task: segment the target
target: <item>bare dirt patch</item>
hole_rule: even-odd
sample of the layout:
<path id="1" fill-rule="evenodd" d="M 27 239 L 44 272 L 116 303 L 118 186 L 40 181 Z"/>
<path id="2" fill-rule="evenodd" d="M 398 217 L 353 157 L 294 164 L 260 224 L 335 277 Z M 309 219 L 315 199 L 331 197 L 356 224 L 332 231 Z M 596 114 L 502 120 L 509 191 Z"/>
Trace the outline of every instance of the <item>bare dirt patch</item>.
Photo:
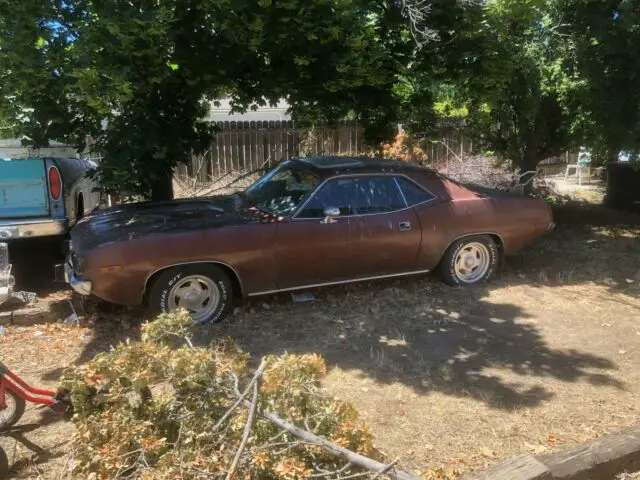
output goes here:
<path id="1" fill-rule="evenodd" d="M 29 315 L 27 324 L 6 325 L 4 334 L 0 335 L 0 360 L 8 367 L 33 386 L 55 390 L 58 379 L 66 366 L 84 363 L 120 340 L 138 337 L 138 329 L 121 320 L 132 315 L 122 315 L 122 310 L 100 312 L 100 320 L 95 311 L 83 312 L 82 326 L 74 326 L 61 323 L 67 312 L 60 308 L 57 318 L 52 317 L 56 305 L 69 303 L 70 292 L 63 290 L 41 297 L 37 304 L 38 308 L 47 310 L 48 314 L 39 316 L 44 319 L 44 323 L 37 321 L 37 314 Z M 7 436 L 0 435 L 0 447 L 4 449 L 12 466 L 11 478 L 40 478 L 53 479 L 66 478 L 72 466 L 70 442 L 73 431 L 72 424 L 64 421 L 50 410 L 27 403 L 27 410 L 17 429 Z M 80 310 L 81 306 L 75 298 L 76 307 Z M 25 321 L 24 317 L 20 315 L 20 322 Z"/>
<path id="2" fill-rule="evenodd" d="M 490 466 L 522 451 L 537 454 L 574 445 L 640 421 L 640 227 L 640 217 L 589 206 L 569 203 L 556 212 L 557 230 L 530 249 L 507 261 L 499 276 L 488 285 L 471 289 L 451 289 L 430 276 L 317 290 L 315 303 L 293 304 L 290 294 L 261 298 L 244 305 L 229 320 L 201 332 L 200 341 L 227 335 L 235 338 L 256 360 L 263 355 L 285 351 L 322 353 L 331 369 L 325 384 L 330 393 L 354 403 L 375 432 L 377 445 L 391 458 L 399 457 L 403 467 L 422 473 L 439 466 L 464 473 Z M 34 384 L 53 386 L 64 365 L 85 360 L 122 338 L 136 336 L 137 329 L 130 326 L 141 314 L 118 310 L 100 311 L 95 325 L 85 328 L 38 324 L 22 328 L 11 327 L 0 339 L 0 358 Z M 17 477 L 60 478 L 68 467 L 68 442 L 73 428 L 57 421 L 24 436 L 52 454 L 34 457 L 28 448 L 12 439 L 0 439 L 0 443 L 18 464 Z M 39 413 L 32 411 L 23 423 L 35 422 Z"/>
<path id="3" fill-rule="evenodd" d="M 558 230 L 534 247 L 508 262 L 499 277 L 487 286 L 473 289 L 450 289 L 431 277 L 382 282 L 319 290 L 315 304 L 293 304 L 289 295 L 266 298 L 245 307 L 235 318 L 213 328 L 213 335 L 231 335 L 256 356 L 284 352 L 320 352 L 332 368 L 325 384 L 330 392 L 357 405 L 377 435 L 377 443 L 391 458 L 400 457 L 402 464 L 421 472 L 441 465 L 464 472 L 484 468 L 521 452 L 541 453 L 572 445 L 640 421 L 640 373 L 637 368 L 640 360 L 640 217 L 570 203 L 557 212 Z"/>

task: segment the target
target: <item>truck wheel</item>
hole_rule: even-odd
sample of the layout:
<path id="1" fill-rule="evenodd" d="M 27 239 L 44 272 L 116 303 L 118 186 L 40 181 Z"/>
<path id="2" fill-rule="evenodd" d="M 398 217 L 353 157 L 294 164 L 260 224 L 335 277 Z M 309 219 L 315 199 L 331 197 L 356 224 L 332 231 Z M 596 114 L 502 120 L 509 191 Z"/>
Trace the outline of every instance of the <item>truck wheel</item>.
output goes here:
<path id="1" fill-rule="evenodd" d="M 172 312 L 184 307 L 190 313 L 197 324 L 205 324 L 217 322 L 223 319 L 232 308 L 233 294 L 233 286 L 227 274 L 216 265 L 189 265 L 174 267 L 166 270 L 157 277 L 149 292 L 149 308 L 155 313 Z"/>
<path id="2" fill-rule="evenodd" d="M 496 245 L 492 238 L 486 235 L 464 237 L 454 242 L 446 251 L 440 263 L 440 276 L 444 282 L 452 286 L 471 285 L 485 282 L 491 278 L 496 271 L 499 261 L 499 253 Z"/>

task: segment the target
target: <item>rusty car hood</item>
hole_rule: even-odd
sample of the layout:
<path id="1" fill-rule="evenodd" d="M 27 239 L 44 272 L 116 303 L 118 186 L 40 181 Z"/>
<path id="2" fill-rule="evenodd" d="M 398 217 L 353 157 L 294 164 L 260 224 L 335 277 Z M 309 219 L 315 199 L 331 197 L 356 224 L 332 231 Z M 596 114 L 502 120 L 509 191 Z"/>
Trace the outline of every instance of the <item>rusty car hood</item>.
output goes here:
<path id="1" fill-rule="evenodd" d="M 75 252 L 81 252 L 103 245 L 123 241 L 128 241 L 145 236 L 198 230 L 265 221 L 264 217 L 270 215 L 245 207 L 237 196 L 222 196 L 192 199 L 178 200 L 166 202 L 149 202 L 120 205 L 103 210 L 81 220 L 70 232 Z"/>

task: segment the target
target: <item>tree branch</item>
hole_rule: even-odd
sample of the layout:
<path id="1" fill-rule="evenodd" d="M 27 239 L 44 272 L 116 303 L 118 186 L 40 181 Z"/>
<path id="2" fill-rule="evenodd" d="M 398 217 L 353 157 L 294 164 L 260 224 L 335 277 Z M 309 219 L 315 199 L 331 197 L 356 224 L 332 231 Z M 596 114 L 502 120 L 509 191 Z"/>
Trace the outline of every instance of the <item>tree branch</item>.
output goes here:
<path id="1" fill-rule="evenodd" d="M 374 480 L 380 477 L 388 472 L 393 469 L 396 464 L 398 463 L 399 459 L 400 458 L 397 458 L 385 468 L 381 471 L 377 473 L 373 478 L 372 476 L 372 480 Z"/>
<path id="2" fill-rule="evenodd" d="M 234 384 L 234 389 L 238 398 L 236 401 L 222 417 L 217 422 L 213 429 L 214 431 L 218 429 L 224 423 L 240 404 L 244 401 L 247 394 L 263 373 L 268 365 L 266 361 L 262 360 L 260 364 L 253 377 L 242 394 L 240 394 Z"/>
<path id="3" fill-rule="evenodd" d="M 234 458 L 225 480 L 231 480 L 239 461 L 246 446 L 251 432 L 256 412 L 259 394 L 259 382 L 258 378 L 261 373 L 260 371 L 258 375 L 257 373 L 251 381 L 255 380 L 253 387 L 253 394 L 252 401 L 249 408 L 248 418 L 245 427 L 242 440 Z M 266 362 L 262 362 L 266 365 Z"/>
<path id="4" fill-rule="evenodd" d="M 348 462 L 354 465 L 379 474 L 384 473 L 389 467 L 389 466 L 334 444 L 325 439 L 310 432 L 302 429 L 285 420 L 273 413 L 256 408 L 256 411 L 259 415 L 304 441 L 311 444 L 322 447 L 330 452 L 345 458 Z M 419 480 L 418 478 L 406 472 L 400 470 L 396 470 L 393 477 L 397 480 Z M 246 400 L 241 401 L 246 407 L 251 408 L 251 403 Z"/>

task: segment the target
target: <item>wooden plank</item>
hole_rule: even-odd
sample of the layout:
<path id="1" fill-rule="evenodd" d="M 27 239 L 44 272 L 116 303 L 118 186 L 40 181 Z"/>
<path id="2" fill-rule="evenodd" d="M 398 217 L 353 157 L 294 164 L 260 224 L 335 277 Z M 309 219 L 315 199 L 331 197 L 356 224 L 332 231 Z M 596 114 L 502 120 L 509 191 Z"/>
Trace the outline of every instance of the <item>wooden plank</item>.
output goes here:
<path id="1" fill-rule="evenodd" d="M 224 138 L 225 144 L 225 164 L 227 169 L 226 173 L 228 174 L 233 171 L 232 155 L 231 144 L 231 126 L 230 122 L 225 122 L 225 134 Z"/>
<path id="2" fill-rule="evenodd" d="M 217 168 L 217 174 L 216 178 L 218 178 L 222 175 L 221 171 L 220 158 L 220 146 L 218 140 L 218 135 L 216 132 L 216 134 L 213 141 L 215 144 L 215 159 L 214 161 Z"/>
<path id="3" fill-rule="evenodd" d="M 229 133 L 231 161 L 231 169 L 234 173 L 238 171 L 238 163 L 237 140 L 237 121 L 231 121 L 230 124 L 230 133 Z"/>
<path id="4" fill-rule="evenodd" d="M 238 121 L 236 125 L 235 133 L 236 131 L 235 140 L 237 159 L 237 164 L 236 168 L 238 172 L 243 170 L 243 158 L 242 143 L 243 129 L 242 127 L 244 122 Z"/>
<path id="5" fill-rule="evenodd" d="M 554 479 L 565 480 L 590 479 L 610 479 L 625 471 L 631 472 L 640 471 L 640 425 L 638 425 L 573 448 L 539 457 L 540 461 L 544 463 L 550 470 Z"/>
<path id="6" fill-rule="evenodd" d="M 277 145 L 276 156 L 275 161 L 278 162 L 282 161 L 284 148 L 283 145 L 283 130 L 282 121 L 276 121 L 277 137 L 276 135 Z"/>
<path id="7" fill-rule="evenodd" d="M 296 127 L 295 121 L 293 121 L 292 135 L 293 151 L 293 157 L 299 157 L 300 155 L 300 145 L 301 139 L 300 130 L 297 125 Z"/>
<path id="8" fill-rule="evenodd" d="M 269 121 L 268 142 L 268 154 L 267 158 L 268 162 L 269 169 L 274 163 L 274 159 L 275 137 L 275 120 Z"/>
<path id="9" fill-rule="evenodd" d="M 295 155 L 294 135 L 293 130 L 294 124 L 293 126 L 293 121 L 287 121 L 287 159 L 293 158 Z"/>
<path id="10" fill-rule="evenodd" d="M 553 480 L 553 477 L 549 469 L 542 463 L 530 454 L 523 454 L 509 460 L 484 472 L 469 478 L 466 480 Z"/>
<path id="11" fill-rule="evenodd" d="M 257 162 L 255 157 L 256 153 L 255 142 L 255 121 L 249 121 L 249 133 L 248 131 L 249 138 L 249 165 L 250 171 L 255 171 Z"/>
<path id="12" fill-rule="evenodd" d="M 256 139 L 257 161 L 257 167 L 255 168 L 261 169 L 264 162 L 264 142 L 263 144 L 264 131 L 262 128 L 263 122 L 259 120 L 256 124 L 257 129 L 256 134 Z"/>

